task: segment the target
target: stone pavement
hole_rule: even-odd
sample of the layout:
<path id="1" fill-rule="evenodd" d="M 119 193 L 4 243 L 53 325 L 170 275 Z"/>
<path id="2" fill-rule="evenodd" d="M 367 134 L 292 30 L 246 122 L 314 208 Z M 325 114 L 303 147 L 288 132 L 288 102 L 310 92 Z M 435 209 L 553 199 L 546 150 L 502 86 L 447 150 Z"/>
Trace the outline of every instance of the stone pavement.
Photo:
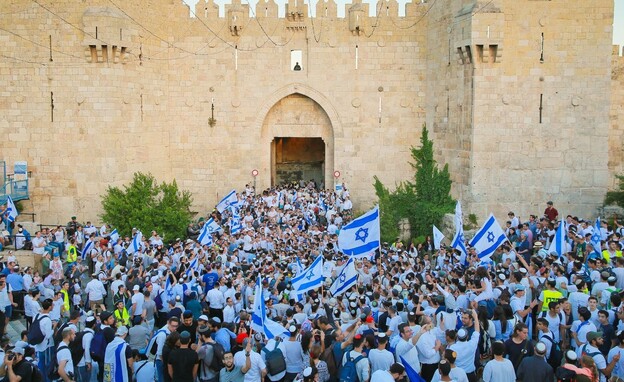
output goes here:
<path id="1" fill-rule="evenodd" d="M 11 320 L 7 326 L 6 331 L 10 339 L 10 343 L 13 344 L 20 339 L 20 333 L 26 329 L 26 322 L 24 318 L 19 319 Z"/>

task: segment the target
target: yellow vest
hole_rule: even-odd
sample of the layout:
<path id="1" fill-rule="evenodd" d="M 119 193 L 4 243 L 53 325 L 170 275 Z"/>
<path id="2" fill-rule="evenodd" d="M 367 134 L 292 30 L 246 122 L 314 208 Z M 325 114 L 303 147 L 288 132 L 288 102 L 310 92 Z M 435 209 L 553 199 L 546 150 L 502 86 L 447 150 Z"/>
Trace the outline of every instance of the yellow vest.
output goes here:
<path id="1" fill-rule="evenodd" d="M 114 313 L 115 317 L 117 320 L 117 327 L 123 326 L 123 325 L 127 326 L 130 324 L 129 315 L 127 309 L 124 307 L 122 311 L 120 313 L 119 309 L 115 309 Z"/>
<path id="2" fill-rule="evenodd" d="M 548 308 L 549 302 L 554 301 L 559 301 L 559 299 L 563 298 L 563 296 L 561 292 L 557 291 L 553 291 L 546 289 L 543 291 L 544 295 L 544 299 L 542 309 L 542 311 L 548 311 Z"/>
<path id="3" fill-rule="evenodd" d="M 70 311 L 70 304 L 67 290 L 61 289 L 61 293 L 63 294 L 63 300 L 64 304 L 63 305 L 64 311 Z"/>
<path id="4" fill-rule="evenodd" d="M 606 249 L 602 251 L 602 255 L 604 259 L 608 262 L 610 262 L 611 261 L 610 256 L 611 256 L 608 250 L 606 250 Z M 622 257 L 622 251 L 616 250 L 615 258 L 616 257 Z"/>
<path id="5" fill-rule="evenodd" d="M 70 245 L 67 250 L 67 255 L 66 262 L 69 263 L 73 263 L 77 261 L 77 250 L 75 246 L 74 245 Z"/>

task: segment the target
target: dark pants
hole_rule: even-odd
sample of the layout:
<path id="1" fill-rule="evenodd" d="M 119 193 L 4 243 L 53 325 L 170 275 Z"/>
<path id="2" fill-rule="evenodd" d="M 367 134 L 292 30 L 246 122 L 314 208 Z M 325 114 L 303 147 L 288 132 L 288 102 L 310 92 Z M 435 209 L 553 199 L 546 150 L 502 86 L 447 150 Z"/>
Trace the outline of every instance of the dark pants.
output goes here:
<path id="1" fill-rule="evenodd" d="M 5 325 L 6 316 L 5 312 L 1 312 L 0 310 L 0 337 L 2 337 L 5 333 L 6 323 Z"/>
<path id="2" fill-rule="evenodd" d="M 425 381 L 430 382 L 434 376 L 435 372 L 438 368 L 438 363 L 434 364 L 422 364 L 421 371 L 421 376 Z"/>
<path id="3" fill-rule="evenodd" d="M 473 371 L 474 372 L 467 373 L 467 377 L 469 382 L 477 382 L 478 380 L 478 379 L 475 372 Z"/>
<path id="4" fill-rule="evenodd" d="M 218 317 L 223 323 L 223 309 L 217 309 L 209 308 L 210 316 L 209 318 Z"/>
<path id="5" fill-rule="evenodd" d="M 287 372 L 284 377 L 283 382 L 292 382 L 297 377 L 297 373 L 289 373 Z"/>
<path id="6" fill-rule="evenodd" d="M 98 371 L 97 378 L 98 382 L 103 382 L 104 364 L 104 362 L 102 361 L 97 361 L 98 367 Z"/>

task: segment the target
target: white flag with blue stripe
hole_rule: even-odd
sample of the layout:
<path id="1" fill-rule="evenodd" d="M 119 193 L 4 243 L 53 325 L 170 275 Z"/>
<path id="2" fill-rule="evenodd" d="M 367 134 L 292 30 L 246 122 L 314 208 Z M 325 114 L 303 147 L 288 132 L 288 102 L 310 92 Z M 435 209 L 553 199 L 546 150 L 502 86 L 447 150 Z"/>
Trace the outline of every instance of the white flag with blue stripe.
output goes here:
<path id="1" fill-rule="evenodd" d="M 321 286 L 324 280 L 323 271 L 323 256 L 319 255 L 307 269 L 302 273 L 291 280 L 291 284 L 295 294 L 302 294 L 308 291 L 316 288 Z"/>
<path id="2" fill-rule="evenodd" d="M 433 226 L 433 240 L 434 248 L 436 249 L 440 249 L 440 245 L 442 241 L 443 241 L 445 237 L 441 231 L 434 225 Z"/>
<path id="3" fill-rule="evenodd" d="M 355 219 L 340 230 L 338 238 L 338 245 L 341 251 L 349 256 L 362 257 L 370 254 L 380 247 L 380 228 L 379 209 L 377 205 L 374 209 Z"/>
<path id="4" fill-rule="evenodd" d="M 595 223 L 595 225 L 591 238 L 591 244 L 593 248 L 595 253 L 600 257 L 602 252 L 601 249 L 601 228 L 600 217 L 598 217 Z"/>
<path id="5" fill-rule="evenodd" d="M 10 195 L 9 195 L 7 199 L 6 208 L 4 212 L 5 218 L 10 222 L 14 222 L 17 217 L 19 214 L 15 205 Z"/>
<path id="6" fill-rule="evenodd" d="M 141 231 L 137 231 L 133 239 L 126 250 L 126 253 L 129 254 L 129 255 L 139 251 L 141 247 L 142 235 Z"/>
<path id="7" fill-rule="evenodd" d="M 199 269 L 199 263 L 198 256 L 196 256 L 191 262 L 189 265 L 188 269 L 186 270 L 185 275 L 188 276 L 194 271 L 198 271 Z"/>
<path id="8" fill-rule="evenodd" d="M 476 233 L 471 242 L 471 246 L 475 248 L 480 258 L 491 256 L 502 243 L 506 240 L 506 235 L 492 213 L 489 217 L 481 229 Z"/>
<path id="9" fill-rule="evenodd" d="M 88 239 L 85 244 L 82 250 L 81 255 L 81 257 L 84 261 L 90 253 L 94 248 L 94 243 L 92 240 Z"/>
<path id="10" fill-rule="evenodd" d="M 209 225 L 208 224 L 204 224 L 201 230 L 197 240 L 202 246 L 206 245 L 211 246 L 213 245 L 212 233 L 209 229 Z"/>
<path id="11" fill-rule="evenodd" d="M 550 244 L 549 251 L 552 252 L 556 252 L 560 257 L 564 256 L 567 252 L 566 236 L 567 232 L 565 221 L 561 220 L 557 229 L 554 236 L 552 243 Z"/>
<path id="12" fill-rule="evenodd" d="M 221 226 L 211 217 L 211 218 L 206 221 L 205 224 L 207 227 L 208 232 L 213 233 L 222 232 L 223 230 Z"/>
<path id="13" fill-rule="evenodd" d="M 119 235 L 117 229 L 114 229 L 110 234 L 109 236 L 111 241 L 113 244 L 117 242 L 120 236 Z"/>
<path id="14" fill-rule="evenodd" d="M 217 204 L 216 209 L 221 213 L 227 209 L 230 205 L 235 204 L 239 201 L 238 200 L 236 194 L 236 190 L 232 190 Z"/>
<path id="15" fill-rule="evenodd" d="M 463 215 L 460 201 L 457 201 L 456 205 L 454 223 L 456 232 L 452 242 L 451 243 L 451 247 L 455 249 L 460 251 L 460 261 L 462 265 L 466 265 L 467 249 L 465 245 L 465 239 L 463 231 Z"/>
<path id="16" fill-rule="evenodd" d="M 269 339 L 277 337 L 289 337 L 289 332 L 282 326 L 278 323 L 266 317 L 266 309 L 263 294 L 263 290 L 260 282 L 260 278 L 258 278 L 256 283 L 253 306 L 252 315 L 251 328 L 255 331 L 264 334 Z"/>
<path id="17" fill-rule="evenodd" d="M 351 256 L 345 265 L 338 275 L 336 279 L 329 289 L 330 293 L 335 297 L 349 290 L 352 286 L 356 284 L 358 279 L 359 274 L 355 267 L 355 260 Z"/>
<path id="18" fill-rule="evenodd" d="M 242 225 L 241 220 L 239 215 L 235 214 L 233 214 L 230 219 L 229 226 L 230 224 L 230 234 L 233 235 L 240 233 L 242 230 Z"/>

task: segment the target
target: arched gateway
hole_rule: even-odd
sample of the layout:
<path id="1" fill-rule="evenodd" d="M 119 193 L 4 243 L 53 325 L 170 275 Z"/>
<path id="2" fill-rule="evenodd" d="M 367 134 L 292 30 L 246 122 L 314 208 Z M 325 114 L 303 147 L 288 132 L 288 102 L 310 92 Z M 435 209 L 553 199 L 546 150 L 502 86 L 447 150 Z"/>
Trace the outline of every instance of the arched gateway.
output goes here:
<path id="1" fill-rule="evenodd" d="M 328 100 L 319 93 L 308 87 L 298 84 L 294 84 L 276 92 L 266 100 L 264 108 L 260 111 L 261 135 L 263 157 L 259 159 L 262 164 L 259 181 L 260 185 L 273 185 L 285 182 L 314 179 L 318 184 L 322 184 L 329 188 L 333 187 L 334 155 L 334 134 L 339 123 L 337 114 L 330 104 Z"/>

